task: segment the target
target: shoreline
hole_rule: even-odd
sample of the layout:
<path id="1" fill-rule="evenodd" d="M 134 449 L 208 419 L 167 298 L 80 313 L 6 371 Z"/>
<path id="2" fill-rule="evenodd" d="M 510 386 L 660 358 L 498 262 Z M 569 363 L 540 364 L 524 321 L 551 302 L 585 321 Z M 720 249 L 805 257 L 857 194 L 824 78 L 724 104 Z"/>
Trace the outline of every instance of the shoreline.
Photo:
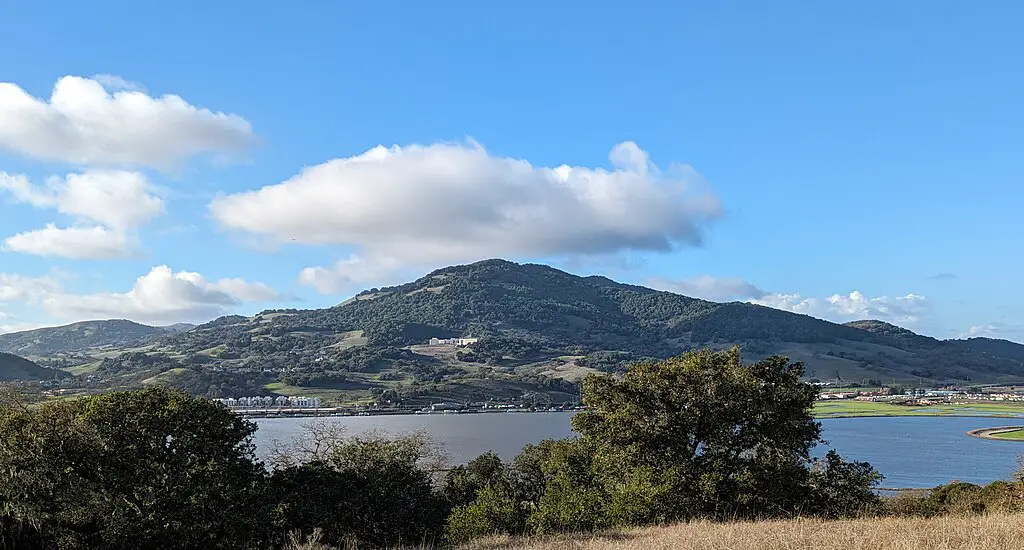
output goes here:
<path id="1" fill-rule="evenodd" d="M 1016 425 L 1018 426 L 1005 426 L 986 428 L 971 430 L 965 433 L 969 436 L 990 440 L 1016 442 L 1020 443 L 1024 441 L 998 437 L 998 434 L 1009 432 L 1024 431 L 1024 426 Z"/>
<path id="2" fill-rule="evenodd" d="M 905 418 L 909 417 L 930 418 L 944 417 L 945 418 L 991 418 L 1014 419 L 1024 419 L 1024 416 L 1015 415 L 1003 413 L 985 414 L 964 414 L 960 413 L 956 414 L 929 413 L 919 414 L 910 413 L 906 414 L 887 414 L 856 414 L 836 416 L 814 416 L 815 420 L 847 419 L 862 418 Z"/>
<path id="3" fill-rule="evenodd" d="M 521 409 L 461 410 L 437 411 L 361 411 L 357 412 L 329 410 L 264 410 L 231 410 L 236 414 L 245 418 L 258 419 L 301 418 L 341 418 L 391 416 L 434 416 L 457 415 L 496 414 L 539 414 L 562 413 L 577 413 L 584 409 L 532 410 Z"/>
<path id="4" fill-rule="evenodd" d="M 300 412 L 296 411 L 232 411 L 241 416 L 254 419 L 271 418 L 336 418 L 390 416 L 433 416 L 479 414 L 539 414 L 562 413 L 577 413 L 584 409 L 548 410 L 536 410 L 511 409 L 507 410 L 477 410 L 432 412 L 394 411 L 364 411 L 356 413 L 351 412 L 319 411 Z M 814 420 L 825 420 L 871 418 L 906 418 L 910 417 L 925 418 L 985 418 L 1024 419 L 1024 417 L 1010 413 L 973 414 L 955 413 L 922 413 L 908 412 L 902 413 L 868 414 L 849 414 L 813 416 Z M 1016 429 L 1024 429 L 1024 426 L 1017 426 Z M 984 428 L 990 430 L 996 428 Z"/>

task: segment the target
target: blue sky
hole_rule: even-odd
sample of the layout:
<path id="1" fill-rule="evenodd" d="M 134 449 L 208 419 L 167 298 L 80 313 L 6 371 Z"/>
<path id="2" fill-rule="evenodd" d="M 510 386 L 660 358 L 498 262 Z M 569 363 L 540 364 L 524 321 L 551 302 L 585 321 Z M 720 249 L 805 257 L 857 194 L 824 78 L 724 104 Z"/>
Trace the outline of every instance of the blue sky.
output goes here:
<path id="1" fill-rule="evenodd" d="M 360 289 L 407 280 L 439 266 L 491 257 L 530 260 L 719 300 L 752 300 L 837 321 L 876 316 L 940 338 L 981 335 L 1024 341 L 1024 299 L 1020 292 L 1024 152 L 1024 79 L 1019 68 L 1023 6 L 1015 2 L 770 2 L 517 2 L 500 6 L 486 2 L 106 2 L 103 9 L 77 2 L 13 1 L 0 10 L 0 167 L 0 331 L 92 318 L 125 317 L 152 323 L 200 321 L 223 313 L 331 305 Z"/>

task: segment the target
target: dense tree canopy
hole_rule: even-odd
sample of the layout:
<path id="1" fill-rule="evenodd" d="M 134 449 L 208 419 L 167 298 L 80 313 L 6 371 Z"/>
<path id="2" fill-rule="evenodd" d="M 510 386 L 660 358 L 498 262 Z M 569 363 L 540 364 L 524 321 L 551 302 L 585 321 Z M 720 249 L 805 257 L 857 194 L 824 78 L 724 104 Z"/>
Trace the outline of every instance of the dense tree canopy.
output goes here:
<path id="1" fill-rule="evenodd" d="M 775 356 L 747 365 L 741 364 L 739 350 L 691 352 L 677 358 L 634 364 L 623 377 L 590 376 L 583 385 L 583 398 L 589 409 L 574 416 L 572 423 L 580 438 L 528 447 L 515 461 L 507 482 L 488 482 L 476 501 L 457 508 L 448 521 L 451 536 L 466 538 L 484 533 L 509 532 L 509 524 L 539 532 L 590 530 L 618 526 L 661 523 L 692 518 L 731 519 L 788 516 L 804 513 L 828 516 L 848 516 L 876 503 L 878 497 L 870 490 L 880 477 L 868 464 L 846 462 L 832 452 L 823 460 L 812 460 L 811 450 L 820 440 L 820 428 L 809 412 L 817 393 L 814 387 L 801 381 L 802 365 Z M 528 517 L 523 522 L 510 521 L 513 510 Z"/>
<path id="2" fill-rule="evenodd" d="M 617 481 L 621 474 L 646 472 L 643 482 L 664 493 L 665 508 L 652 512 L 657 517 L 670 519 L 698 515 L 732 515 L 758 512 L 770 506 L 785 506 L 774 488 L 800 474 L 813 446 L 819 441 L 820 428 L 809 412 L 818 393 L 814 387 L 801 382 L 802 366 L 775 356 L 744 367 L 741 362 L 738 348 L 725 352 L 701 351 L 660 362 L 641 363 L 631 368 L 621 380 L 611 377 L 590 377 L 584 384 L 583 396 L 590 409 L 573 418 L 573 428 L 596 447 L 597 467 Z"/>
<path id="3" fill-rule="evenodd" d="M 251 437 L 256 427 L 214 402 L 163 388 L 28 405 L 15 398 L 0 399 L 0 548 L 179 548 L 281 548 L 292 537 L 313 536 L 338 547 L 388 547 L 458 543 L 493 534 L 576 532 L 694 519 L 727 520 L 806 516 L 839 518 L 871 513 L 928 515 L 1024 509 L 1021 483 L 999 483 L 984 487 L 955 483 L 918 498 L 882 502 L 873 489 L 881 477 L 869 464 L 845 461 L 834 451 L 815 459 L 811 449 L 820 441 L 820 426 L 809 416 L 815 388 L 801 381 L 802 366 L 777 356 L 743 365 L 736 349 L 692 352 L 667 360 L 636 363 L 623 376 L 599 375 L 586 379 L 582 395 L 589 408 L 572 419 L 578 437 L 529 445 L 509 463 L 489 452 L 464 465 L 445 469 L 433 444 L 422 435 L 393 438 L 371 433 L 346 438 L 337 424 L 313 422 L 306 437 L 278 448 L 266 465 L 255 459 Z"/>
<path id="4" fill-rule="evenodd" d="M 155 389 L 117 393 L 85 399 L 47 403 L 31 409 L 9 401 L 0 408 L 0 498 L 5 522 L 12 526 L 12 532 L 44 547 L 65 548 L 101 547 L 108 548 L 233 548 L 258 532 L 259 525 L 250 524 L 251 509 L 259 503 L 257 489 L 263 470 L 254 460 L 250 437 L 256 427 L 214 403 L 171 390 Z"/>

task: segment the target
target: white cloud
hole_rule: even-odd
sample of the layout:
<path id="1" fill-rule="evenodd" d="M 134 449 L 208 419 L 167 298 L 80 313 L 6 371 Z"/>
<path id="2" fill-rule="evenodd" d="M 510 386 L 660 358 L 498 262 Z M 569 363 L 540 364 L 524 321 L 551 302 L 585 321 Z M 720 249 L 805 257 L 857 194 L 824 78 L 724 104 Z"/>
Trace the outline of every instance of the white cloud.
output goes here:
<path id="1" fill-rule="evenodd" d="M 763 297 L 766 293 L 754 285 L 741 278 L 727 278 L 719 279 L 706 275 L 682 280 L 674 280 L 662 278 L 653 278 L 648 281 L 648 285 L 653 288 L 713 301 L 729 301 Z"/>
<path id="2" fill-rule="evenodd" d="M 193 156 L 206 153 L 233 153 L 244 149 L 254 141 L 250 124 L 239 116 L 195 107 L 176 95 L 152 97 L 139 90 L 139 86 L 112 75 L 103 75 L 93 79 L 67 76 L 57 80 L 49 100 L 34 97 L 14 83 L 0 83 L 0 147 L 24 156 L 41 160 L 93 165 L 128 165 L 170 169 Z"/>
<path id="3" fill-rule="evenodd" d="M 0 273 L 0 301 L 26 300 L 30 301 L 38 299 L 50 293 L 60 291 L 61 285 L 57 277 L 53 275 L 38 277 L 29 277 L 17 274 Z"/>
<path id="4" fill-rule="evenodd" d="M 4 239 L 4 250 L 48 257 L 60 257 L 74 259 L 112 259 L 134 257 L 136 247 L 129 237 L 122 233 L 99 226 L 84 227 L 59 228 L 49 223 L 46 228 L 19 233 Z"/>
<path id="5" fill-rule="evenodd" d="M 289 180 L 254 191 L 219 197 L 209 205 L 214 218 L 226 228 L 247 232 L 277 243 L 336 244 L 355 247 L 355 257 L 330 267 L 310 267 L 301 274 L 301 281 L 328 290 L 362 272 L 377 273 L 380 267 L 392 264 L 420 267 L 499 256 L 528 258 L 610 254 L 631 250 L 669 251 L 681 246 L 701 244 L 704 226 L 721 214 L 718 200 L 707 192 L 699 175 L 687 166 L 675 166 L 667 173 L 660 172 L 636 144 L 629 141 L 616 146 L 610 156 L 615 169 L 561 166 L 554 168 L 536 167 L 523 160 L 494 156 L 475 143 L 377 147 L 354 157 L 336 159 L 305 169 Z"/>
<path id="6" fill-rule="evenodd" d="M 400 262 L 392 258 L 375 258 L 369 261 L 357 256 L 352 256 L 347 259 L 337 261 L 334 265 L 327 267 L 306 267 L 300 273 L 298 281 L 301 285 L 312 287 L 324 294 L 336 294 L 363 282 L 372 281 L 377 285 L 385 285 L 390 274 L 396 269 L 400 267 Z"/>
<path id="7" fill-rule="evenodd" d="M 206 285 L 209 290 L 222 292 L 229 295 L 242 302 L 260 302 L 273 301 L 282 299 L 282 295 L 275 290 L 262 283 L 251 283 L 239 278 L 231 278 L 220 280 Z"/>
<path id="8" fill-rule="evenodd" d="M 137 279 L 132 289 L 124 293 L 103 293 L 83 295 L 56 293 L 46 297 L 43 304 L 48 312 L 56 317 L 75 320 L 109 318 L 123 318 L 145 323 L 203 322 L 227 313 L 234 307 L 245 302 L 277 300 L 280 296 L 261 283 L 250 283 L 237 279 L 224 279 L 217 281 L 208 281 L 199 273 L 182 271 L 175 273 L 167 266 L 156 266 L 147 274 Z"/>
<path id="9" fill-rule="evenodd" d="M 1004 339 L 1024 343 L 1024 325 L 1006 323 L 997 321 L 988 324 L 971 326 L 957 337 L 961 339 L 980 337 L 998 339 Z"/>
<path id="10" fill-rule="evenodd" d="M 6 190 L 18 202 L 27 203 L 40 208 L 51 208 L 80 220 L 99 223 L 111 228 L 121 230 L 137 227 L 161 215 L 164 211 L 164 200 L 156 194 L 157 190 L 142 173 L 114 170 L 95 170 L 82 173 L 72 173 L 63 178 L 50 177 L 44 186 L 34 186 L 23 176 L 0 172 L 0 190 Z"/>
<path id="11" fill-rule="evenodd" d="M 46 324 L 32 323 L 10 323 L 8 324 L 0 324 L 0 334 L 5 334 L 9 333 L 33 330 L 47 326 Z"/>
<path id="12" fill-rule="evenodd" d="M 899 324 L 914 325 L 930 308 L 930 303 L 925 296 L 911 293 L 903 296 L 891 297 L 869 297 L 856 290 L 847 295 L 835 294 L 826 298 L 804 297 L 798 294 L 768 294 L 748 301 L 752 303 L 809 315 L 837 322 L 844 322 L 856 320 L 873 319 Z"/>
<path id="13" fill-rule="evenodd" d="M 50 257 L 60 257 L 76 259 L 107 259 L 132 257 L 135 253 L 135 239 L 133 230 L 164 213 L 164 202 L 153 185 L 141 173 L 115 170 L 94 170 L 78 174 L 69 174 L 63 178 L 51 176 L 43 186 L 33 185 L 26 177 L 0 172 L 0 191 L 6 191 L 15 201 L 30 204 L 38 208 L 51 208 L 84 224 L 66 228 L 58 228 L 55 224 L 7 237 L 4 241 L 4 250 Z"/>
<path id="14" fill-rule="evenodd" d="M 120 76 L 103 73 L 94 75 L 91 79 L 102 85 L 104 89 L 110 92 L 114 92 L 123 90 L 134 91 L 145 91 L 143 86 L 139 83 L 127 80 Z"/>

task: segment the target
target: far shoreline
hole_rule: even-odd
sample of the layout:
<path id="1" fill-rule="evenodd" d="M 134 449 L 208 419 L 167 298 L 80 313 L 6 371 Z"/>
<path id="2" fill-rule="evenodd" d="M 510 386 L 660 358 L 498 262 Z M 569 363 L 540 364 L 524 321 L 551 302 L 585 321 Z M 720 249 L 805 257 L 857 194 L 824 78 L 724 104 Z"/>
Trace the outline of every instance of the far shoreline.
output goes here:
<path id="1" fill-rule="evenodd" d="M 999 437 L 1000 434 L 1024 431 L 1024 426 L 1016 425 L 1018 426 L 1003 426 L 977 429 L 966 432 L 969 436 L 990 440 L 1024 443 L 1024 439 L 1018 439 Z"/>
<path id="2" fill-rule="evenodd" d="M 424 412 L 372 412 L 366 411 L 359 413 L 316 413 L 250 414 L 246 414 L 234 411 L 242 417 L 255 420 L 262 419 L 307 418 L 344 418 L 394 416 L 414 416 L 418 417 L 429 416 L 468 415 L 483 414 L 540 414 L 563 413 L 578 413 L 582 410 L 532 410 L 514 409 L 512 410 Z M 949 413 L 929 413 L 910 412 L 906 413 L 862 414 L 824 415 L 814 415 L 815 420 L 861 419 L 868 418 L 955 418 L 1018 419 L 1019 415 L 1003 413 L 979 414 Z M 1018 426 L 1017 429 L 1024 429 L 1024 426 Z"/>

